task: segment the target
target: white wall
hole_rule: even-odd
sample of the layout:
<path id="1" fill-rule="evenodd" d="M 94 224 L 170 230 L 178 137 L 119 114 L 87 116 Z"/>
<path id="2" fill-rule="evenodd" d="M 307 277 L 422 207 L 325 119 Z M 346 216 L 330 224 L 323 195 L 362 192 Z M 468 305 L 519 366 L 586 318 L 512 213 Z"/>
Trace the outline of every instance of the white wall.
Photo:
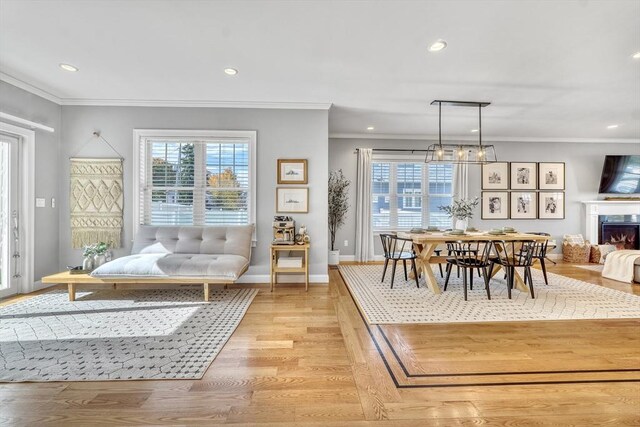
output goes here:
<path id="1" fill-rule="evenodd" d="M 55 128 L 54 133 L 35 129 L 35 197 L 47 199 L 47 208 L 35 208 L 35 200 L 32 201 L 35 213 L 35 251 L 34 280 L 38 281 L 41 277 L 58 271 L 59 265 L 58 248 L 59 218 L 60 204 L 53 209 L 50 204 L 52 197 L 58 198 L 58 180 L 60 168 L 57 160 L 60 141 L 61 121 L 61 109 L 59 105 L 0 80 L 0 111 Z"/>
<path id="2" fill-rule="evenodd" d="M 598 188 L 601 170 L 605 155 L 610 154 L 640 154 L 640 144 L 625 144 L 521 142 L 494 143 L 499 161 L 542 162 L 566 162 L 565 220 L 481 220 L 480 206 L 469 224 L 481 229 L 487 229 L 505 225 L 524 231 L 548 231 L 560 244 L 562 235 L 567 234 L 584 233 L 584 208 L 580 201 L 598 199 Z M 329 142 L 329 170 L 342 169 L 344 174 L 353 183 L 350 192 L 350 200 L 355 201 L 356 158 L 355 147 L 379 148 L 401 148 L 426 149 L 432 142 L 413 140 L 339 139 L 331 138 Z M 353 255 L 355 234 L 355 206 L 352 205 L 345 225 L 337 232 L 336 243 L 342 255 Z M 481 167 L 472 165 L 469 174 L 470 197 L 481 197 Z M 381 254 L 381 248 L 376 237 L 376 254 Z M 342 242 L 349 239 L 350 247 L 344 247 Z"/>
<path id="3" fill-rule="evenodd" d="M 64 213 L 60 218 L 59 245 L 60 258 L 59 267 L 81 262 L 81 251 L 71 249 L 69 217 L 66 213 L 69 205 L 69 157 L 75 154 L 80 147 L 87 144 L 79 153 L 79 157 L 106 157 L 115 155 L 106 145 L 92 138 L 92 131 L 98 131 L 125 157 L 124 168 L 125 201 L 123 243 L 125 247 L 116 251 L 117 256 L 128 254 L 131 247 L 133 220 L 133 129 L 202 129 L 225 130 L 257 130 L 257 245 L 253 251 L 251 265 L 248 275 L 269 275 L 269 245 L 272 239 L 272 221 L 275 213 L 276 163 L 278 158 L 307 158 L 309 166 L 309 190 L 310 198 L 309 213 L 293 215 L 297 225 L 306 224 L 312 240 L 310 270 L 311 275 L 327 276 L 327 203 L 328 155 L 328 110 L 295 110 L 142 107 L 106 107 L 62 106 L 62 138 L 61 149 L 57 157 L 60 164 L 60 206 Z"/>

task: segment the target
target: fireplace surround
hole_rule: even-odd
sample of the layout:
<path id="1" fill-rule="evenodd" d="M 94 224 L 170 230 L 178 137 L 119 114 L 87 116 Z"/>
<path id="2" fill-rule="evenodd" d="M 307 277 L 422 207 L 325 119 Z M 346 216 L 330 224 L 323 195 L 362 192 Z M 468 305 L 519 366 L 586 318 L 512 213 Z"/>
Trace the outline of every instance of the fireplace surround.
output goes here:
<path id="1" fill-rule="evenodd" d="M 631 232 L 638 233 L 638 229 L 640 221 L 640 201 L 618 200 L 598 200 L 596 201 L 585 201 L 581 202 L 585 205 L 585 226 L 584 233 L 585 239 L 593 243 L 601 243 L 603 237 L 610 237 L 609 233 L 624 233 Z M 635 233 L 635 249 L 638 249 L 638 235 Z M 605 232 L 603 236 L 603 229 Z"/>

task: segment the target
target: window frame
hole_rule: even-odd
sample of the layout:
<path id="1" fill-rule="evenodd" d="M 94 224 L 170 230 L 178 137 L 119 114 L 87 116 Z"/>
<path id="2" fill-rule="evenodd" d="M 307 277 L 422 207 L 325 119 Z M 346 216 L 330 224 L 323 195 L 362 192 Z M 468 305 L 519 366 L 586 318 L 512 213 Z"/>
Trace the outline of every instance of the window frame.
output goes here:
<path id="1" fill-rule="evenodd" d="M 252 241 L 256 243 L 257 229 L 256 219 L 257 215 L 257 186 L 256 166 L 257 160 L 256 153 L 257 131 L 211 130 L 178 130 L 156 129 L 133 129 L 134 152 L 133 161 L 134 172 L 133 201 L 133 233 L 136 234 L 142 219 L 141 207 L 143 202 L 141 198 L 142 189 L 147 187 L 147 181 L 149 177 L 148 168 L 148 147 L 147 140 L 152 139 L 187 139 L 191 140 L 199 138 L 206 139 L 224 139 L 231 143 L 248 141 L 248 154 L 249 176 L 248 199 L 249 223 L 254 225 Z M 148 196 L 144 197 L 151 197 L 149 192 Z"/>
<path id="2" fill-rule="evenodd" d="M 409 155 L 394 155 L 390 154 L 384 155 L 378 155 L 374 154 L 372 158 L 372 163 L 390 163 L 389 174 L 389 194 L 377 193 L 372 193 L 372 197 L 376 195 L 380 196 L 384 195 L 389 197 L 389 227 L 375 227 L 372 223 L 372 228 L 374 235 L 391 231 L 409 231 L 411 227 L 398 227 L 397 202 L 397 197 L 419 197 L 406 194 L 397 193 L 397 164 L 404 163 L 415 163 L 422 164 L 422 169 L 421 188 L 428 192 L 421 194 L 422 202 L 421 211 L 423 227 L 428 223 L 429 217 L 429 197 L 445 197 L 449 196 L 453 198 L 453 177 L 456 171 L 452 171 L 451 190 L 451 194 L 433 193 L 429 193 L 429 165 L 425 163 L 423 156 Z"/>

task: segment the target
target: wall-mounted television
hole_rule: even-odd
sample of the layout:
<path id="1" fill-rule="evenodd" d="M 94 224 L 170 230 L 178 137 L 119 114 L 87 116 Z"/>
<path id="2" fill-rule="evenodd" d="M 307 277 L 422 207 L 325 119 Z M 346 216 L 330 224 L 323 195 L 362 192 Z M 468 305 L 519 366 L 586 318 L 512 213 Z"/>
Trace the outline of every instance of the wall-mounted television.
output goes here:
<path id="1" fill-rule="evenodd" d="M 602 171 L 600 184 L 599 193 L 630 194 L 636 194 L 640 193 L 640 155 L 606 155 Z"/>

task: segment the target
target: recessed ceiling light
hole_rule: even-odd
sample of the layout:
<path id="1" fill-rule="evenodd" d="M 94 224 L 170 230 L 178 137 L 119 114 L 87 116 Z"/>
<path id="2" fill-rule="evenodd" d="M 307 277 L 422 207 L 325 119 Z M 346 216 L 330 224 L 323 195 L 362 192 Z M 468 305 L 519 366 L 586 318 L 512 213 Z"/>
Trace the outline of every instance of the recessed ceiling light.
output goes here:
<path id="1" fill-rule="evenodd" d="M 233 68 L 225 68 L 224 71 L 227 75 L 236 75 L 238 72 L 238 70 Z"/>
<path id="2" fill-rule="evenodd" d="M 478 129 L 472 129 L 471 132 L 473 133 L 478 132 Z"/>
<path id="3" fill-rule="evenodd" d="M 640 52 L 637 52 L 633 54 L 632 57 L 634 59 L 640 59 Z"/>
<path id="4" fill-rule="evenodd" d="M 373 131 L 375 128 L 372 126 L 368 126 L 367 129 L 369 131 Z"/>
<path id="5" fill-rule="evenodd" d="M 608 124 L 607 129 L 613 129 L 618 128 L 619 125 L 617 124 L 611 124 L 613 125 L 609 125 Z"/>
<path id="6" fill-rule="evenodd" d="M 446 48 L 447 44 L 445 40 L 440 39 L 435 42 L 429 46 L 429 51 L 432 52 L 437 52 L 442 50 Z"/>
<path id="7" fill-rule="evenodd" d="M 60 63 L 59 66 L 62 69 L 66 71 L 72 72 L 76 72 L 80 70 L 76 67 L 70 64 L 64 63 Z"/>

